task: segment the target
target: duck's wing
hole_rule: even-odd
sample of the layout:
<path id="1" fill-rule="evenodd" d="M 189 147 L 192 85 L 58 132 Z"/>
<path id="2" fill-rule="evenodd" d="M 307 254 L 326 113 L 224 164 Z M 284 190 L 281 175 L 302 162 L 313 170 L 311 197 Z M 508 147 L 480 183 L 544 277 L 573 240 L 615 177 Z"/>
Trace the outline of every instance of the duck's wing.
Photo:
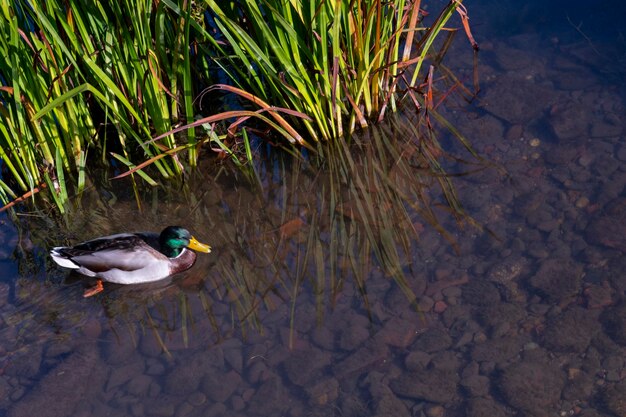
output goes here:
<path id="1" fill-rule="evenodd" d="M 122 250 L 127 250 L 149 246 L 154 247 L 154 242 L 158 239 L 158 235 L 146 233 L 122 233 L 98 238 L 81 243 L 73 247 L 69 248 L 73 254 L 77 255 L 90 253 L 113 249 Z"/>

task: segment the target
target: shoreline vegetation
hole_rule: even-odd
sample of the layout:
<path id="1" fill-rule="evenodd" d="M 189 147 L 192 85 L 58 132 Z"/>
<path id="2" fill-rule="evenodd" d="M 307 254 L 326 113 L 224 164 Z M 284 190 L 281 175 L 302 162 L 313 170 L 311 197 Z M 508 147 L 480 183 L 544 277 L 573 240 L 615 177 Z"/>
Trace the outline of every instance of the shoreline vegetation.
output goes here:
<path id="1" fill-rule="evenodd" d="M 255 159 L 253 141 L 264 141 L 298 154 L 305 149 L 315 153 L 320 143 L 348 138 L 354 131 L 384 120 L 386 114 L 395 112 L 401 100 L 408 100 L 421 115 L 420 124 L 431 132 L 435 123 L 448 128 L 474 156 L 470 144 L 437 114 L 436 107 L 453 91 L 471 99 L 479 89 L 476 81 L 471 92 L 441 63 L 456 33 L 464 32 L 475 52 L 479 49 L 471 34 L 466 10 L 461 0 L 452 0 L 441 10 L 433 11 L 427 1 L 413 0 L 313 1 L 309 3 L 241 0 L 225 4 L 215 1 L 163 0 L 121 1 L 109 4 L 53 0 L 41 4 L 26 0 L 14 0 L 0 4 L 0 53 L 6 58 L 0 61 L 0 200 L 3 211 L 37 195 L 54 204 L 62 214 L 67 203 L 85 189 L 95 168 L 104 168 L 111 178 L 129 176 L 139 205 L 138 186 L 143 182 L 155 187 L 161 179 L 177 178 L 196 166 L 201 154 L 214 153 L 244 168 Z M 424 134 L 424 140 L 431 141 L 433 134 Z"/>

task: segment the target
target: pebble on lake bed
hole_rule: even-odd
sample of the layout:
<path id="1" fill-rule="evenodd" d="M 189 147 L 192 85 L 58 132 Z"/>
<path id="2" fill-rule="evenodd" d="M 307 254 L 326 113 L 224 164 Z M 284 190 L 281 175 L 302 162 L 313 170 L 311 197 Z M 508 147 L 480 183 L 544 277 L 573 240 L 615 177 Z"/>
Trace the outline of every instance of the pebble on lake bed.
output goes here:
<path id="1" fill-rule="evenodd" d="M 584 208 L 588 206 L 590 202 L 590 201 L 587 197 L 583 196 L 583 197 L 578 198 L 575 203 L 576 207 L 579 208 Z"/>

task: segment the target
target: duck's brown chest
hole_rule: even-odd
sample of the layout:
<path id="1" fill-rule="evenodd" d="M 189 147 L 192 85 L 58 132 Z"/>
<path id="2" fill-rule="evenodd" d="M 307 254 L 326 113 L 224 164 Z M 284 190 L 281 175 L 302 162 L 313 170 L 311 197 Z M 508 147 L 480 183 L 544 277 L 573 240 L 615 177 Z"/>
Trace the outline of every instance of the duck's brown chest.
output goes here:
<path id="1" fill-rule="evenodd" d="M 196 260 L 196 253 L 193 251 L 188 249 L 184 249 L 181 254 L 177 257 L 171 260 L 170 274 L 175 274 L 187 270 L 193 266 Z"/>

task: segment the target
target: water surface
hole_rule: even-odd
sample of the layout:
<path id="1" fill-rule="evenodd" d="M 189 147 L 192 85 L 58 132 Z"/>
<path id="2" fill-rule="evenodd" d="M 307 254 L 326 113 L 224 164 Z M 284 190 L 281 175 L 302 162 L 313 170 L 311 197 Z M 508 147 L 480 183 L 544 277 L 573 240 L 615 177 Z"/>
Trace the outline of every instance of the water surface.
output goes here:
<path id="1" fill-rule="evenodd" d="M 374 129 L 362 135 L 355 150 L 318 168 L 272 156 L 258 166 L 258 186 L 230 173 L 198 173 L 179 191 L 159 189 L 145 196 L 142 215 L 120 185 L 92 193 L 62 223 L 38 213 L 0 221 L 0 415 L 15 416 L 278 416 L 626 416 L 626 258 L 626 151 L 624 109 L 624 38 L 617 25 L 623 5 L 587 9 L 539 8 L 530 3 L 519 10 L 510 1 L 469 5 L 475 35 L 480 44 L 481 95 L 471 105 L 453 98 L 440 111 L 495 165 L 448 163 L 449 171 L 469 173 L 453 179 L 460 199 L 470 216 L 493 233 L 456 220 L 445 210 L 437 179 L 427 175 L 415 150 L 420 143 L 410 127 L 415 115 L 404 113 L 405 127 Z M 107 286 L 103 294 L 83 300 L 83 285 L 52 264 L 46 253 L 51 246 L 128 230 L 158 230 L 169 224 L 182 224 L 216 249 L 189 271 L 164 282 L 141 287 Z M 453 67 L 468 69 L 472 57 L 460 38 L 451 53 Z M 468 159 L 453 139 L 440 136 L 451 152 Z M 379 151 L 392 137 L 397 142 L 391 155 Z M 444 229 L 434 228 L 430 208 Z"/>

